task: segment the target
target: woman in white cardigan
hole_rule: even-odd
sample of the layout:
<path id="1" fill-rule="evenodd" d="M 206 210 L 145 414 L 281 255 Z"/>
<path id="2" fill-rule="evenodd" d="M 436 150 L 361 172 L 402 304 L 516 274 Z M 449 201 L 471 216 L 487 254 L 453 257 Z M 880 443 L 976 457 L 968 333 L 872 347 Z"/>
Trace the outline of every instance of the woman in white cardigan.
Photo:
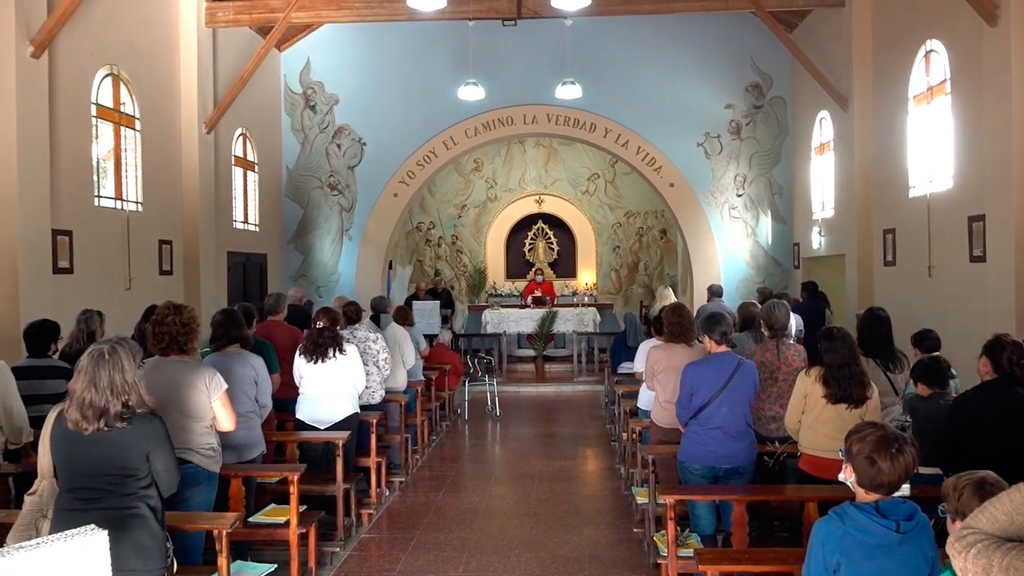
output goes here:
<path id="1" fill-rule="evenodd" d="M 355 345 L 345 341 L 341 331 L 341 316 L 336 310 L 324 306 L 314 313 L 311 329 L 306 332 L 296 354 L 293 366 L 293 374 L 299 393 L 296 406 L 296 420 L 295 427 L 297 431 L 348 431 L 355 434 L 359 423 L 359 396 L 366 384 L 366 376 L 360 355 Z M 313 473 L 328 473 L 334 470 L 335 453 L 331 445 L 301 443 L 300 457 Z M 346 442 L 345 447 L 345 466 L 347 473 L 354 469 L 356 442 Z"/>

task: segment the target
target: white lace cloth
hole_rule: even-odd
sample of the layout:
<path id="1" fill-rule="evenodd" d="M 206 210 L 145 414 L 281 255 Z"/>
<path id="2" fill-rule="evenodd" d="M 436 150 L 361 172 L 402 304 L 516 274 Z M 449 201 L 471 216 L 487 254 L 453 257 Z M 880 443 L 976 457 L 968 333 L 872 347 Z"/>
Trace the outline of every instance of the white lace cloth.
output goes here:
<path id="1" fill-rule="evenodd" d="M 482 319 L 482 328 L 485 333 L 500 333 L 519 334 L 530 333 L 534 331 L 540 319 L 546 311 L 542 309 L 488 309 L 483 312 Z M 597 332 L 600 322 L 600 315 L 597 308 L 557 308 L 557 316 L 554 329 L 555 333 L 592 332 Z"/>
<path id="2" fill-rule="evenodd" d="M 41 575 L 111 576 L 112 572 L 108 532 L 94 525 L 79 528 L 54 534 L 17 545 L 0 548 L 0 575 L 36 574 Z"/>

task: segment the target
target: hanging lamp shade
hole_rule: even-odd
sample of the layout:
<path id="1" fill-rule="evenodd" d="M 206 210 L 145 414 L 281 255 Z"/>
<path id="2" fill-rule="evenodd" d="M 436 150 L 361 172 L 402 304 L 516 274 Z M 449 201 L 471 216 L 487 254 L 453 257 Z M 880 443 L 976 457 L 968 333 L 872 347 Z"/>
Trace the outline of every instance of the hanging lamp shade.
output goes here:
<path id="1" fill-rule="evenodd" d="M 557 87 L 555 93 L 556 98 L 564 100 L 570 100 L 577 99 L 582 97 L 582 88 L 576 81 L 571 78 L 567 78 L 560 83 Z"/>
<path id="2" fill-rule="evenodd" d="M 425 12 L 430 12 L 439 10 L 445 8 L 447 5 L 447 0 L 406 0 L 407 6 L 418 11 Z"/>
<path id="3" fill-rule="evenodd" d="M 591 0 L 551 0 L 551 6 L 556 9 L 566 11 L 575 11 L 587 7 L 591 4 Z"/>
<path id="4" fill-rule="evenodd" d="M 485 91 L 481 84 L 475 80 L 471 79 L 465 82 L 458 90 L 457 94 L 459 99 L 467 101 L 477 101 L 485 98 Z"/>

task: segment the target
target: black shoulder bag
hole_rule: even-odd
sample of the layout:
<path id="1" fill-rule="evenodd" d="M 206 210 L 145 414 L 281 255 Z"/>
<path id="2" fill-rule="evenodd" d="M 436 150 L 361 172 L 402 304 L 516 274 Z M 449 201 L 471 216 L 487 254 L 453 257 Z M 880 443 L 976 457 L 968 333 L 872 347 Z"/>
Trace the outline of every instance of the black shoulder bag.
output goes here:
<path id="1" fill-rule="evenodd" d="M 685 428 L 723 394 L 726 389 L 733 380 L 744 362 L 744 360 L 741 356 L 737 361 L 736 365 L 725 381 L 715 393 L 699 407 L 696 410 L 685 424 L 681 424 L 683 428 Z"/>

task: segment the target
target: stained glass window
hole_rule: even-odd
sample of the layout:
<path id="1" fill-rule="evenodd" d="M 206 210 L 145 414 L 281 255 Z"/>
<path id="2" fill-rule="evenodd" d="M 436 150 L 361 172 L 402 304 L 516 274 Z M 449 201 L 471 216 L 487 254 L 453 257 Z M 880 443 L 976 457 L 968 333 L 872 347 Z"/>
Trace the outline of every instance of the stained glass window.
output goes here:
<path id="1" fill-rule="evenodd" d="M 914 197 L 948 190 L 953 186 L 954 162 L 953 118 L 951 102 L 951 77 L 949 60 L 945 47 L 937 40 L 927 40 L 919 50 L 910 79 L 908 107 L 908 159 L 909 195 Z"/>
<path id="2" fill-rule="evenodd" d="M 233 228 L 252 231 L 259 231 L 259 211 L 258 168 L 255 149 L 249 132 L 244 128 L 239 128 L 233 140 L 232 151 L 232 204 Z"/>
<path id="3" fill-rule="evenodd" d="M 829 113 L 825 111 L 821 111 L 816 119 L 812 139 L 811 178 L 810 186 L 811 192 L 812 219 L 820 219 L 832 217 L 835 212 L 835 166 L 834 129 Z"/>
<path id="4" fill-rule="evenodd" d="M 121 70 L 111 65 L 100 69 L 94 82 L 92 105 L 93 134 L 92 149 L 93 153 L 94 205 L 122 210 L 142 211 L 142 201 L 140 125 L 137 104 L 129 82 Z"/>

